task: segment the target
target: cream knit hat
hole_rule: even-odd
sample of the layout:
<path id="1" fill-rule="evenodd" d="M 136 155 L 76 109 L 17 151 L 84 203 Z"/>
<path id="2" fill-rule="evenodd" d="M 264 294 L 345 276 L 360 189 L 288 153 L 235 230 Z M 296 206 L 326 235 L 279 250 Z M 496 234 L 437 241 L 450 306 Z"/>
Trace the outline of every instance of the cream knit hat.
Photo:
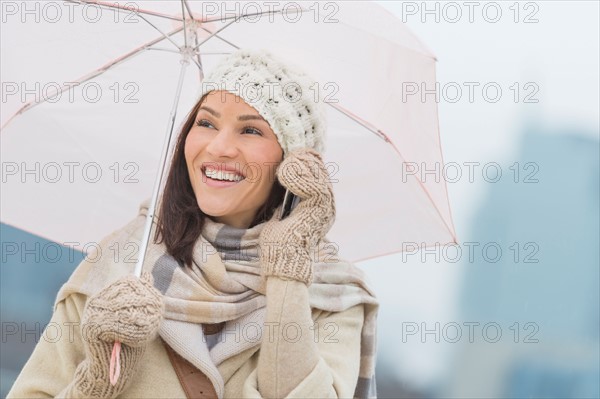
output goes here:
<path id="1" fill-rule="evenodd" d="M 251 106 L 269 123 L 277 138 L 285 156 L 292 150 L 308 147 L 320 153 L 324 152 L 327 126 L 326 115 L 319 89 L 314 80 L 296 66 L 285 63 L 274 57 L 272 53 L 264 49 L 239 49 L 229 55 L 206 75 L 201 85 L 199 97 L 213 90 L 225 90 L 240 97 Z"/>

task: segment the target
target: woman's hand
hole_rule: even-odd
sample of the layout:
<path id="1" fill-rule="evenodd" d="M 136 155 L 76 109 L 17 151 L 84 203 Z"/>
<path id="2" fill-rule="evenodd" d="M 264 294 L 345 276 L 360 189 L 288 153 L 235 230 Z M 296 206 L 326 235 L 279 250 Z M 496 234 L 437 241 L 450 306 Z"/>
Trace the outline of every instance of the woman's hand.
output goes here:
<path id="1" fill-rule="evenodd" d="M 128 275 L 114 282 L 90 298 L 85 307 L 82 318 L 82 334 L 86 358 L 77 368 L 73 385 L 68 397 L 109 398 L 117 397 L 124 389 L 135 373 L 145 352 L 146 345 L 156 337 L 165 311 L 161 293 L 154 288 L 152 275 L 145 271 L 140 279 L 133 275 Z M 120 365 L 122 370 L 115 386 L 111 385 L 109 378 L 109 364 L 115 340 L 121 342 Z"/>
<path id="2" fill-rule="evenodd" d="M 299 149 L 289 153 L 278 167 L 276 174 L 280 183 L 301 199 L 289 216 L 280 221 L 277 214 L 264 226 L 259 238 L 261 264 L 264 275 L 274 275 L 289 279 L 294 279 L 310 284 L 313 276 L 312 263 L 310 251 L 327 233 L 334 223 L 336 210 L 332 186 L 325 166 L 319 153 L 311 149 Z"/>

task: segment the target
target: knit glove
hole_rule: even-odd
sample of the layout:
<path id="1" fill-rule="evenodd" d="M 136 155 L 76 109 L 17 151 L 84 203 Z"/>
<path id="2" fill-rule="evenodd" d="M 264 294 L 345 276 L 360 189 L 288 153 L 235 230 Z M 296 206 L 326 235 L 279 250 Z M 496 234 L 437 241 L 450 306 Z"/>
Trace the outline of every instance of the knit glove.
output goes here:
<path id="1" fill-rule="evenodd" d="M 278 220 L 277 212 L 264 226 L 259 237 L 261 267 L 263 275 L 268 276 L 272 275 L 287 279 L 302 281 L 308 285 L 312 284 L 313 272 L 310 250 L 322 239 L 332 226 L 335 219 L 336 210 L 332 186 L 325 166 L 319 153 L 310 148 L 302 148 L 288 153 L 284 160 L 280 163 L 276 171 L 276 175 L 280 183 L 286 188 L 299 197 L 300 201 L 288 216 L 282 220 Z"/>
<path id="2" fill-rule="evenodd" d="M 130 274 L 114 282 L 90 298 L 84 309 L 82 320 L 82 328 L 83 342 L 86 358 L 76 369 L 74 380 L 65 393 L 66 398 L 115 398 L 124 390 L 137 370 L 147 346 L 157 335 L 164 311 L 164 305 L 161 293 L 153 287 L 153 276 L 145 271 L 140 279 Z M 121 370 L 116 385 L 111 385 L 109 378 L 109 364 L 115 340 L 121 342 L 120 363 Z"/>

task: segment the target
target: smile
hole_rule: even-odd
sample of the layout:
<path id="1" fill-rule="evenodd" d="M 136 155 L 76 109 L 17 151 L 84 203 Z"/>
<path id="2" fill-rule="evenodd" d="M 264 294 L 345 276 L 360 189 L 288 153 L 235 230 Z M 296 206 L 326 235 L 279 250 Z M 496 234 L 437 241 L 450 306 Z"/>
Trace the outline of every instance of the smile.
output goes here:
<path id="1" fill-rule="evenodd" d="M 225 173 L 218 171 L 214 171 L 207 169 L 202 171 L 202 180 L 206 185 L 210 187 L 221 188 L 225 188 L 234 186 L 244 179 L 244 178 L 238 175 L 233 174 L 229 173 Z"/>

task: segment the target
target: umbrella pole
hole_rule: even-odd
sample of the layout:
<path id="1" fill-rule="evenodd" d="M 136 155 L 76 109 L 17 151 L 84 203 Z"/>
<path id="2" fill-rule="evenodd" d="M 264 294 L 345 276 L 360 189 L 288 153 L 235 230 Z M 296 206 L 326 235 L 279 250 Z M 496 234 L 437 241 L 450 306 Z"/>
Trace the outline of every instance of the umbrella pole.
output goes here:
<path id="1" fill-rule="evenodd" d="M 156 203 L 162 182 L 165 169 L 168 152 L 171 145 L 172 135 L 179 101 L 185 75 L 186 68 L 189 64 L 189 55 L 183 52 L 183 57 L 181 61 L 180 73 L 175 96 L 168 122 L 166 134 L 164 139 L 159 168 L 155 181 L 151 201 L 147 212 L 144 232 L 141 241 L 141 246 L 137 263 L 134 272 L 138 279 L 141 275 L 142 268 L 145 257 L 152 225 L 154 219 Z"/>
<path id="2" fill-rule="evenodd" d="M 168 151 L 170 147 L 175 119 L 186 69 L 189 64 L 189 52 L 183 52 L 182 55 L 180 73 L 173 104 L 169 118 L 161 155 L 160 166 L 156 176 L 151 201 L 147 213 L 145 227 L 141 242 L 141 248 L 134 273 L 138 278 L 140 277 L 154 217 L 156 203 L 161 186 L 167 158 Z M 115 341 L 110 361 L 109 370 L 109 381 L 113 386 L 117 383 L 120 372 L 120 354 L 121 344 L 119 341 Z"/>

